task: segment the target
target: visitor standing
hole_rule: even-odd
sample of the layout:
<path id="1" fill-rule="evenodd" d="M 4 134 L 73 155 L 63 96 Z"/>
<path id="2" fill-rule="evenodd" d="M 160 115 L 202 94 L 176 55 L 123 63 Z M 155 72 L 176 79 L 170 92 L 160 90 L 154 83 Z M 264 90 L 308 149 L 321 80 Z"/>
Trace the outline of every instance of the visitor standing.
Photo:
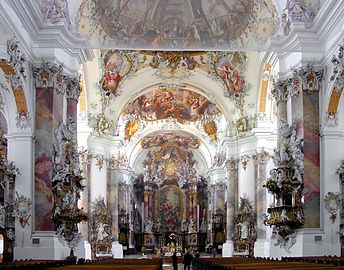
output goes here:
<path id="1" fill-rule="evenodd" d="M 173 270 L 178 270 L 178 258 L 175 252 L 172 257 L 172 262 Z"/>
<path id="2" fill-rule="evenodd" d="M 188 269 L 189 270 L 190 270 L 190 268 L 193 257 L 189 252 L 188 250 L 184 256 L 183 261 L 184 266 L 184 270 Z"/>

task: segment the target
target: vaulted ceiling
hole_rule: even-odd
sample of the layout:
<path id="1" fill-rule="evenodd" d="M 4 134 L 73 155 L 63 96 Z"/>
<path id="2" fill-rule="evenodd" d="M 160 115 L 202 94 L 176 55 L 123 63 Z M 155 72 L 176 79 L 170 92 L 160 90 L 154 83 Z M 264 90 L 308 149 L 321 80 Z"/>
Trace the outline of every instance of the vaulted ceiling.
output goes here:
<path id="1" fill-rule="evenodd" d="M 60 12 L 56 14 L 49 5 L 50 0 L 42 0 L 43 16 L 53 24 L 59 22 L 59 16 L 65 18 L 68 25 L 76 33 L 87 38 L 87 47 L 94 49 L 95 59 L 83 65 L 87 97 L 88 123 L 98 136 L 110 139 L 116 137 L 122 138 L 125 151 L 128 155 L 131 163 L 142 163 L 147 150 L 141 144 L 160 130 L 169 135 L 184 132 L 199 139 L 199 147 L 192 149 L 198 162 L 209 166 L 222 138 L 238 134 L 236 124 L 240 121 L 244 121 L 245 129 L 254 127 L 258 111 L 258 100 L 264 66 L 259 57 L 259 50 L 265 50 L 270 38 L 283 36 L 280 18 L 286 3 L 279 0 L 78 0 L 73 2 L 64 0 L 54 2 Z M 310 3 L 317 0 L 305 0 Z M 253 124 L 247 122 L 251 119 Z"/>
<path id="2" fill-rule="evenodd" d="M 79 12 L 80 18 L 78 29 L 80 33 L 88 35 L 94 47 L 103 48 L 111 48 L 115 43 L 117 48 L 130 49 L 177 50 L 240 50 L 249 49 L 257 50 L 263 48 L 268 38 L 275 35 L 277 26 L 276 10 L 271 1 L 257 0 L 126 0 L 84 0 L 80 6 Z"/>

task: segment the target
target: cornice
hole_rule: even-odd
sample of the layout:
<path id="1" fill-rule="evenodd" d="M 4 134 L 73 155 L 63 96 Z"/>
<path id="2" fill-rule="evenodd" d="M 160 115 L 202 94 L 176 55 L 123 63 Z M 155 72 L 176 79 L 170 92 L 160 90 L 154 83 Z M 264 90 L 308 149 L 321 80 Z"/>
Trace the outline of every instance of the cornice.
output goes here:
<path id="1" fill-rule="evenodd" d="M 329 47 L 337 46 L 337 42 L 332 41 L 334 37 L 343 35 L 335 27 L 341 27 L 341 30 L 344 31 L 343 23 L 344 19 L 344 1 L 330 0 L 325 2 L 314 20 L 314 26 L 310 29 L 306 29 L 303 23 L 292 22 L 292 28 L 289 35 L 285 37 L 272 38 L 267 42 L 266 51 L 263 53 L 262 60 L 268 61 L 270 55 L 270 51 L 275 51 L 279 60 L 287 57 L 294 52 L 309 53 L 321 53 L 323 58 L 327 52 L 332 49 L 326 48 Z M 333 42 L 328 46 L 329 41 Z"/>
<path id="2" fill-rule="evenodd" d="M 341 130 L 335 131 L 325 130 L 323 131 L 322 131 L 320 135 L 322 141 L 323 140 L 344 140 L 344 132 Z"/>
<path id="3" fill-rule="evenodd" d="M 317 35 L 319 40 L 322 45 L 329 41 L 334 34 L 333 31 L 336 26 L 340 26 L 343 30 L 343 23 L 342 23 L 344 16 L 344 2 L 336 0 L 331 0 L 325 2 L 323 7 L 320 10 L 317 16 L 314 21 L 315 29 L 317 29 Z"/>
<path id="4" fill-rule="evenodd" d="M 54 24 L 44 21 L 42 17 L 38 1 L 7 1 L 22 23 L 22 24 L 30 35 L 36 47 L 43 48 L 63 48 L 67 53 L 73 57 L 75 57 L 80 64 L 85 62 L 94 58 L 93 50 L 89 48 L 89 44 L 88 39 L 71 32 L 67 27 L 66 23 L 62 22 Z"/>

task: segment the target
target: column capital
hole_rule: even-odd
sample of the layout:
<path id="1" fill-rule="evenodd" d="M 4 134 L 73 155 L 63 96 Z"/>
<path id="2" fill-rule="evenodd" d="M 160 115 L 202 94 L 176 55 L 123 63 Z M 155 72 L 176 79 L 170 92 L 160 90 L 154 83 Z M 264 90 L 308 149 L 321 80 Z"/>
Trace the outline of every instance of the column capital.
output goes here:
<path id="1" fill-rule="evenodd" d="M 295 68 L 291 68 L 290 74 L 284 79 L 279 79 L 275 80 L 273 84 L 273 88 L 271 92 L 276 102 L 277 106 L 282 103 L 286 103 L 289 95 L 292 96 L 297 96 L 304 91 L 308 94 L 311 94 L 315 92 L 319 92 L 321 89 L 321 83 L 323 79 L 324 73 L 323 69 L 315 69 L 312 64 L 308 63 L 305 67 Z"/>
<path id="2" fill-rule="evenodd" d="M 66 72 L 64 68 L 63 64 L 57 64 L 50 62 L 44 62 L 39 66 L 33 67 L 33 73 L 34 83 L 36 88 L 42 88 L 44 89 L 51 88 L 58 94 L 66 94 L 67 98 L 69 98 L 77 101 L 79 97 L 81 90 L 79 79 L 79 75 L 71 75 Z"/>
<path id="3" fill-rule="evenodd" d="M 256 149 L 256 153 L 252 155 L 252 158 L 254 165 L 265 164 L 266 164 L 266 163 L 271 157 L 269 153 L 263 149 L 261 152 L 258 152 Z"/>
<path id="4" fill-rule="evenodd" d="M 224 182 L 218 182 L 220 183 L 216 183 L 215 186 L 215 191 L 224 191 L 226 188 L 226 183 Z"/>
<path id="5" fill-rule="evenodd" d="M 225 166 L 228 171 L 232 170 L 236 170 L 238 169 L 238 165 L 239 159 L 237 158 L 231 157 L 225 161 Z"/>

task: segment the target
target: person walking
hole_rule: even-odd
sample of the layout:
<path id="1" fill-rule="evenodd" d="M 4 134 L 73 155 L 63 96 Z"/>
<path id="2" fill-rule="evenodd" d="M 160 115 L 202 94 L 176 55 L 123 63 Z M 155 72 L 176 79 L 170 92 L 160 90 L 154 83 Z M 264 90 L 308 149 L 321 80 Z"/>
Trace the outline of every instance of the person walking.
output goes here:
<path id="1" fill-rule="evenodd" d="M 184 266 L 184 270 L 190 270 L 190 268 L 193 257 L 189 252 L 188 250 L 184 256 L 183 261 Z"/>
<path id="2" fill-rule="evenodd" d="M 175 252 L 172 257 L 172 262 L 173 270 L 178 270 L 178 258 Z"/>

